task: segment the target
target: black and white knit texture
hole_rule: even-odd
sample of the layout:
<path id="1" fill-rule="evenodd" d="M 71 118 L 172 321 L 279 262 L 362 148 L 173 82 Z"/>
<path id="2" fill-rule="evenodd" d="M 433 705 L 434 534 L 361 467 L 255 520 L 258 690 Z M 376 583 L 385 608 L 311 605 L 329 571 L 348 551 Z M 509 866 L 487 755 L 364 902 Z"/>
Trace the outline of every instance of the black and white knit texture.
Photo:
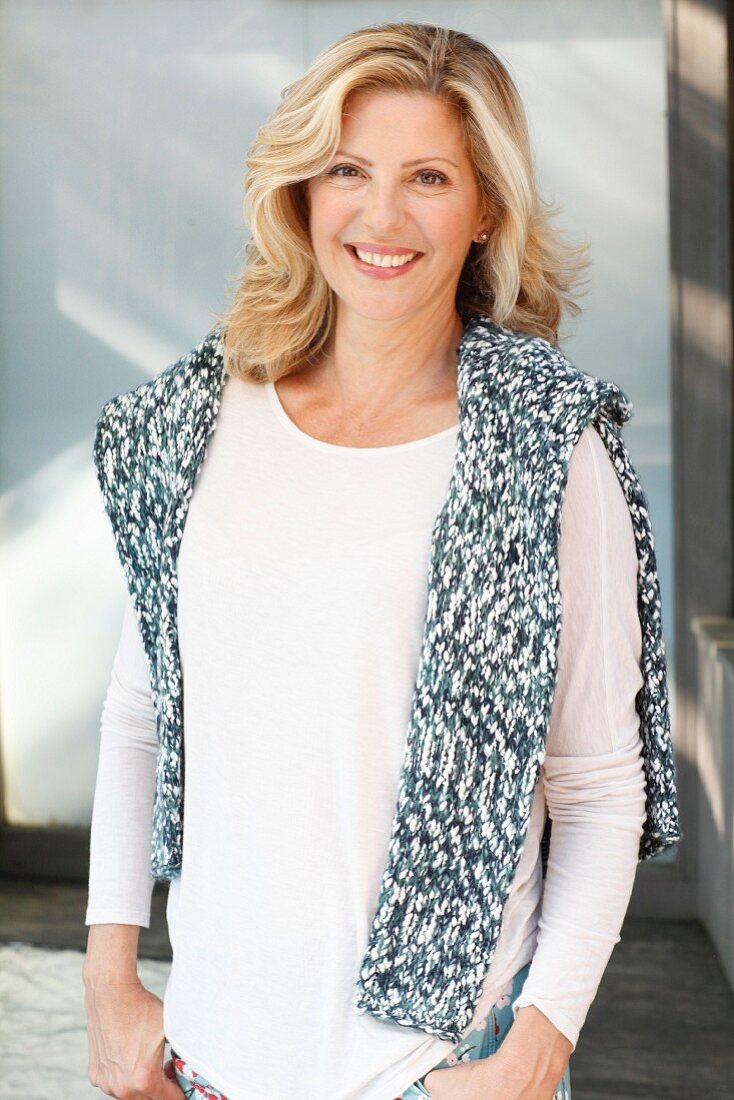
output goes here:
<path id="1" fill-rule="evenodd" d="M 498 937 L 503 910 L 522 851 L 553 703 L 561 616 L 558 562 L 561 511 L 570 455 L 585 426 L 593 422 L 610 455 L 630 510 L 638 557 L 638 610 L 641 624 L 643 685 L 637 696 L 647 789 L 647 815 L 638 851 L 642 861 L 681 840 L 659 585 L 649 505 L 620 432 L 633 407 L 618 385 L 579 370 L 549 341 L 506 329 L 475 313 L 467 320 L 458 356 L 459 431 L 449 491 L 433 528 L 427 586 L 427 611 L 386 864 L 352 1005 L 356 1010 L 457 1043 L 471 1020 Z M 223 333 L 215 326 L 198 346 L 153 379 L 106 402 L 97 421 L 93 453 L 100 488 L 140 627 L 149 666 L 158 727 L 158 761 L 152 831 L 151 875 L 165 881 L 180 872 L 183 834 L 183 691 L 177 633 L 177 558 L 189 501 L 214 428 L 224 383 Z"/>

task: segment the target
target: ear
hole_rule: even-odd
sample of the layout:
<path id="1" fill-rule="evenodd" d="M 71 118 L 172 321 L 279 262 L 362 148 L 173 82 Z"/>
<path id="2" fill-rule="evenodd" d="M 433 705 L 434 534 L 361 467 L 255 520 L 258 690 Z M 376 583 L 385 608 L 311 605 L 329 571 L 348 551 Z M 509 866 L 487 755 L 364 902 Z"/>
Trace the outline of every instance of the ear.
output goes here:
<path id="1" fill-rule="evenodd" d="M 487 200 L 482 205 L 482 226 L 489 232 L 491 237 L 497 222 L 497 212 L 495 206 Z"/>

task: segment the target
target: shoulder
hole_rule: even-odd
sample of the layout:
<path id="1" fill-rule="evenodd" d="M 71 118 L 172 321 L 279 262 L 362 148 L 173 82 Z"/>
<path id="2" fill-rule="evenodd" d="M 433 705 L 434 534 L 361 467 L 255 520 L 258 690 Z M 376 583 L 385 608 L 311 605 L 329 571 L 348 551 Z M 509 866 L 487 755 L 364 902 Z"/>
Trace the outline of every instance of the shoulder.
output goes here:
<path id="1" fill-rule="evenodd" d="M 583 425 L 598 415 L 607 415 L 619 426 L 631 418 L 633 407 L 625 392 L 612 380 L 585 371 L 575 364 L 558 346 L 539 336 L 505 328 L 484 317 L 473 322 L 468 347 L 472 359 L 471 384 L 483 395 L 495 401 L 505 401 L 512 416 L 525 418 L 535 426 L 546 426 L 555 429 L 566 424 L 576 439 L 575 424 Z"/>
<path id="2" fill-rule="evenodd" d="M 93 453 L 99 471 L 115 457 L 131 463 L 145 456 L 149 458 L 162 455 L 172 423 L 181 428 L 218 384 L 221 376 L 222 350 L 222 332 L 214 326 L 198 344 L 164 369 L 156 376 L 108 400 L 103 406 L 96 420 Z"/>

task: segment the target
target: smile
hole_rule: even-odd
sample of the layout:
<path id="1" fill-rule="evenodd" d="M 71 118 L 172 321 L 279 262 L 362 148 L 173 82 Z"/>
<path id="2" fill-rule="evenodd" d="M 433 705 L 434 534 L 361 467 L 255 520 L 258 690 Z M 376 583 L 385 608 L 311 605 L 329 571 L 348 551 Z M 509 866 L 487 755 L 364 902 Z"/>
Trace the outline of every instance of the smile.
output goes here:
<path id="1" fill-rule="evenodd" d="M 346 250 L 352 258 L 355 267 L 360 271 L 373 277 L 382 278 L 392 278 L 403 274 L 411 270 L 422 257 L 423 253 L 417 252 L 411 252 L 397 255 L 377 254 L 357 249 L 351 245 L 344 245 Z"/>

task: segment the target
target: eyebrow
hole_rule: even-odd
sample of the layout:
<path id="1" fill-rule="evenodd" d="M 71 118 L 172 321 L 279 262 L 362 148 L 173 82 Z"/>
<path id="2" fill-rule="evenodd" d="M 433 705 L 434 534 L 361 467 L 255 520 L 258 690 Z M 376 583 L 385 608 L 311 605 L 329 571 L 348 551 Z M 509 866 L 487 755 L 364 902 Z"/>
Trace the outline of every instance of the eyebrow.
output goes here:
<path id="1" fill-rule="evenodd" d="M 453 165 L 455 167 L 459 167 L 456 163 L 444 157 L 431 155 L 404 162 L 402 167 L 407 167 L 427 161 L 434 161 L 441 160 Z M 350 159 L 358 161 L 367 166 L 372 167 L 373 163 L 354 154 L 351 154 L 344 150 L 338 150 L 333 156 L 344 156 Z"/>

